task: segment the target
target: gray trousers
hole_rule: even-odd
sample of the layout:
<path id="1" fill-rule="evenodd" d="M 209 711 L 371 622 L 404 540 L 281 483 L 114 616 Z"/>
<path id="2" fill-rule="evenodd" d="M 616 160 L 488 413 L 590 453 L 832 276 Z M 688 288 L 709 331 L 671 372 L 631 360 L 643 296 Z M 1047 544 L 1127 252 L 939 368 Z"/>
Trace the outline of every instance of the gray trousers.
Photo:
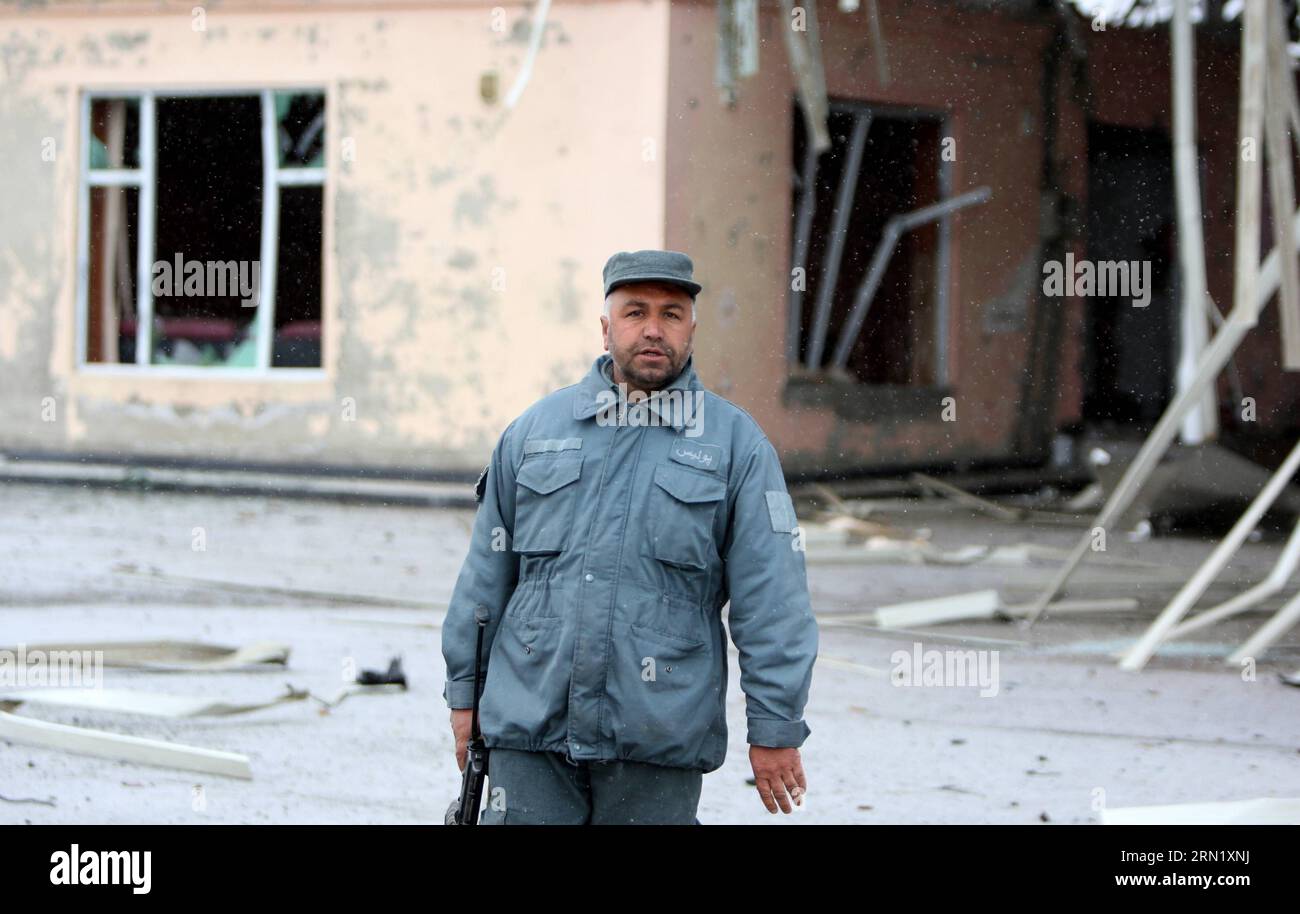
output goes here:
<path id="1" fill-rule="evenodd" d="M 494 748 L 489 753 L 488 782 L 479 824 L 562 824 L 566 825 L 631 824 L 699 824 L 696 815 L 702 784 L 703 772 L 630 761 L 569 762 L 563 754 Z"/>

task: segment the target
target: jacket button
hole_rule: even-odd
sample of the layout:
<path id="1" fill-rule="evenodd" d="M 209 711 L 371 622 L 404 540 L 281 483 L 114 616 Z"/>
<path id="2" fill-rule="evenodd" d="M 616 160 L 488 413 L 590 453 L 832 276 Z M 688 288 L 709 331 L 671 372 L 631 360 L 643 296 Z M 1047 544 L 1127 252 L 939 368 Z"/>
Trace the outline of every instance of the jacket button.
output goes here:
<path id="1" fill-rule="evenodd" d="M 594 581 L 594 576 L 589 573 L 585 575 L 585 581 L 590 583 Z"/>
<path id="2" fill-rule="evenodd" d="M 525 645 L 524 648 L 524 652 L 527 654 L 531 654 L 532 650 L 531 646 Z"/>

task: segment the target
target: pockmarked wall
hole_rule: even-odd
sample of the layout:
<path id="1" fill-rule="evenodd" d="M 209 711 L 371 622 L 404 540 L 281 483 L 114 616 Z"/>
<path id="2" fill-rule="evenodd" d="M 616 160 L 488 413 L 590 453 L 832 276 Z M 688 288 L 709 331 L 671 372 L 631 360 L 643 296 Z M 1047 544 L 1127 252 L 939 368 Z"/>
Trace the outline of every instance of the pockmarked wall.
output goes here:
<path id="1" fill-rule="evenodd" d="M 817 6 L 829 96 L 946 113 L 957 153 L 950 169 L 954 195 L 987 184 L 992 199 L 952 217 L 949 287 L 948 360 L 957 421 L 944 421 L 940 395 L 925 407 L 869 423 L 840 416 L 832 409 L 784 402 L 782 392 L 790 374 L 785 361 L 785 324 L 791 265 L 793 148 L 790 135 L 796 91 L 780 29 L 786 26 L 777 9 L 767 10 L 761 26 L 760 73 L 739 83 L 736 106 L 721 107 L 709 81 L 711 61 L 695 47 L 714 14 L 711 4 L 673 4 L 669 94 L 668 243 L 692 252 L 711 293 L 702 304 L 697 348 L 706 379 L 752 412 L 776 443 L 788 468 L 796 471 L 936 462 L 1004 455 L 1020 408 L 1019 378 L 1028 340 L 1026 332 L 983 333 L 981 304 L 1004 294 L 1037 241 L 1042 145 L 1041 57 L 1048 32 L 1030 21 L 1017 25 L 1004 16 L 918 2 L 881 2 L 887 29 L 889 84 L 881 81 L 866 15 L 841 14 L 831 2 Z M 872 388 L 863 385 L 859 396 L 873 397 Z"/>
<path id="2" fill-rule="evenodd" d="M 917 408 L 865 421 L 784 396 L 791 377 L 785 354 L 787 304 L 791 278 L 793 141 L 796 91 L 781 30 L 787 26 L 777 8 L 764 8 L 759 31 L 759 72 L 738 82 L 735 106 L 722 105 L 713 82 L 713 58 L 698 46 L 714 23 L 714 5 L 702 1 L 672 4 L 668 111 L 667 242 L 692 254 L 707 292 L 700 298 L 697 361 L 706 382 L 754 413 L 780 450 L 787 470 L 802 472 L 1042 458 L 1023 453 L 1020 436 L 1028 413 L 1023 379 L 1034 355 L 1033 322 L 1051 308 L 1060 322 L 1050 420 L 1059 428 L 1079 421 L 1085 383 L 1088 299 L 1072 296 L 1043 301 L 1040 273 L 1023 271 L 1038 254 L 1046 133 L 1044 61 L 1053 35 L 1044 19 L 923 0 L 879 0 L 889 81 L 883 80 L 868 17 L 863 12 L 843 13 L 831 1 L 817 4 L 828 93 L 833 98 L 926 109 L 946 114 L 955 157 L 950 166 L 953 195 L 987 185 L 990 201 L 952 216 L 947 347 L 955 420 L 945 421 L 939 394 Z M 1056 81 L 1055 179 L 1068 201 L 1063 211 L 1065 252 L 1087 257 L 1088 122 L 1170 130 L 1168 31 L 1123 29 L 1095 32 L 1080 19 L 1085 60 L 1077 73 L 1068 47 L 1061 55 Z M 1198 34 L 1197 69 L 1200 154 L 1205 172 L 1204 222 L 1209 290 L 1224 313 L 1231 307 L 1237 80 L 1236 48 L 1230 36 Z M 1293 425 L 1300 408 L 1300 383 L 1280 369 L 1276 306 L 1271 303 L 1235 360 L 1245 389 L 1258 403 L 1258 429 L 1271 434 Z M 989 330 L 985 316 L 992 304 L 1018 298 L 1025 314 L 1024 329 Z M 882 393 L 863 384 L 853 395 L 867 400 Z"/>
<path id="3" fill-rule="evenodd" d="M 599 352 L 602 262 L 614 250 L 663 246 L 667 1 L 555 3 L 530 80 L 513 111 L 501 104 L 525 60 L 532 9 L 515 3 L 346 4 L 261 4 L 229 2 L 207 8 L 203 30 L 195 30 L 191 4 L 67 4 L 0 8 L 0 124 L 4 217 L 0 222 L 0 450 L 464 471 L 480 466 L 504 426 L 539 396 L 581 378 Z M 173 377 L 164 372 L 103 374 L 78 369 L 75 357 L 79 99 L 85 90 L 297 87 L 322 86 L 327 94 L 322 370 L 306 377 Z M 485 78 L 498 87 L 492 103 L 484 99 Z"/>

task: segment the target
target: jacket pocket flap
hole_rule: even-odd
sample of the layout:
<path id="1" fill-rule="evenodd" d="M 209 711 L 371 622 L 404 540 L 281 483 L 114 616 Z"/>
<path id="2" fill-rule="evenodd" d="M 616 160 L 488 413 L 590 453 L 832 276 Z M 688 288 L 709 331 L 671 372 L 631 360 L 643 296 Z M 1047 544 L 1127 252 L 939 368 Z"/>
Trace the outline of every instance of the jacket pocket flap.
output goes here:
<path id="1" fill-rule="evenodd" d="M 662 465 L 656 468 L 654 479 L 658 485 L 678 500 L 687 503 L 696 503 L 717 501 L 723 498 L 726 492 L 726 483 L 723 479 L 705 477 L 691 472 L 679 470 L 673 467 Z"/>
<path id="2" fill-rule="evenodd" d="M 549 494 L 579 479 L 582 465 L 582 457 L 558 459 L 541 459 L 525 460 L 516 477 L 518 483 L 539 494 Z"/>

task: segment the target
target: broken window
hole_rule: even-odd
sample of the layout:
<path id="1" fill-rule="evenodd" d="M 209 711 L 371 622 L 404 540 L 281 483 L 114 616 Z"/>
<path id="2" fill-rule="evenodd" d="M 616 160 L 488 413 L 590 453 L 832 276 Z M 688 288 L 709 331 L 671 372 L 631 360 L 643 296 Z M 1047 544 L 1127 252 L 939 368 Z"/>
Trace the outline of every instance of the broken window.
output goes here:
<path id="1" fill-rule="evenodd" d="M 83 113 L 86 137 L 79 295 L 79 357 L 83 363 L 218 369 L 319 368 L 321 364 L 325 103 L 323 92 L 264 92 L 254 93 L 133 94 L 126 97 L 87 96 Z"/>
<path id="2" fill-rule="evenodd" d="M 88 323 L 85 340 L 85 359 L 92 362 L 134 361 L 136 289 L 138 263 L 140 183 L 139 160 L 139 102 L 135 99 L 97 99 L 90 105 L 87 155 L 92 182 L 85 196 L 88 221 L 85 292 L 88 308 Z"/>
<path id="3" fill-rule="evenodd" d="M 134 362 L 138 234 L 139 188 L 127 186 L 97 186 L 89 189 L 89 238 L 87 294 L 90 308 L 86 342 L 86 360 L 90 362 Z"/>
<path id="4" fill-rule="evenodd" d="M 793 200 L 792 269 L 787 355 L 797 376 L 814 376 L 863 384 L 932 387 L 946 384 L 947 298 L 947 228 L 945 214 L 933 211 L 946 196 L 947 170 L 941 154 L 945 130 L 941 114 L 832 101 L 828 120 L 832 146 L 818 157 L 810 148 L 802 112 L 795 105 L 793 132 L 795 175 Z"/>

